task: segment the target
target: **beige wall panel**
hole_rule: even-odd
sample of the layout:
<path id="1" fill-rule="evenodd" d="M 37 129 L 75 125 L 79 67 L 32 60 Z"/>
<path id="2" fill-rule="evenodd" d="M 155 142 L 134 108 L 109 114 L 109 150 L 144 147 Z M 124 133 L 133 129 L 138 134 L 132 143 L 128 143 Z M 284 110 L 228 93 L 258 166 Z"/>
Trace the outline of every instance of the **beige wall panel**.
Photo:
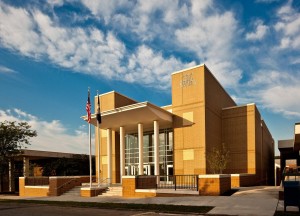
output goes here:
<path id="1" fill-rule="evenodd" d="M 108 175 L 107 170 L 107 164 L 102 164 L 101 175 L 102 173 L 102 178 L 107 178 Z"/>
<path id="2" fill-rule="evenodd" d="M 191 112 L 184 112 L 183 115 L 183 126 L 189 126 L 194 124 L 194 114 L 191 110 Z"/>
<path id="3" fill-rule="evenodd" d="M 222 109 L 228 107 L 234 106 L 236 105 L 232 98 L 228 94 L 207 68 L 205 66 L 205 75 L 204 73 L 205 79 L 205 132 L 206 152 L 210 152 L 213 147 L 221 146 L 222 140 Z"/>
<path id="4" fill-rule="evenodd" d="M 216 147 L 221 146 L 222 136 L 222 124 L 221 117 L 216 115 L 215 113 L 211 112 L 211 110 L 207 108 L 206 111 L 206 136 L 205 134 L 206 140 L 206 151 L 209 152 L 210 152 L 213 147 Z"/>
<path id="5" fill-rule="evenodd" d="M 206 168 L 205 161 L 206 160 L 205 157 L 205 152 L 204 148 L 198 148 L 194 150 L 195 160 L 194 158 L 195 164 L 195 168 L 198 169 L 204 169 Z"/>
<path id="6" fill-rule="evenodd" d="M 204 66 L 200 66 L 198 67 L 183 71 L 179 73 L 172 74 L 172 108 L 177 108 L 175 107 L 180 106 L 188 104 L 196 103 L 200 101 L 203 101 L 204 97 L 203 86 L 204 82 L 203 75 L 204 70 Z"/>
<path id="7" fill-rule="evenodd" d="M 204 161 L 198 160 L 201 156 L 204 158 L 205 139 L 205 121 L 204 98 L 204 66 L 201 66 L 183 71 L 172 75 L 172 111 L 175 116 L 174 121 L 174 144 L 175 156 L 177 151 L 181 152 L 186 150 L 193 149 L 194 153 L 194 160 L 185 161 L 182 165 L 176 167 L 177 172 L 182 169 L 184 174 L 194 174 L 196 170 L 201 170 L 205 165 Z M 176 157 L 174 164 L 178 164 L 177 160 L 181 160 Z M 197 159 L 195 153 L 197 150 Z M 201 154 L 200 153 L 200 148 L 202 149 Z"/>
<path id="8" fill-rule="evenodd" d="M 184 151 L 181 150 L 177 151 L 175 156 L 176 158 L 176 160 L 174 161 L 176 169 L 183 169 L 183 152 Z"/>
<path id="9" fill-rule="evenodd" d="M 261 146 L 260 141 L 261 140 L 257 140 L 258 137 L 256 132 L 257 128 L 259 131 L 260 125 L 258 124 L 257 126 L 257 121 L 255 113 L 255 106 L 254 104 L 252 105 L 248 105 L 247 108 L 247 133 L 248 131 L 247 140 L 248 145 L 247 143 L 248 167 L 248 173 L 251 174 L 255 174 L 256 172 L 256 165 L 257 161 L 255 156 L 255 152 L 257 152 L 256 145 Z"/>
<path id="10" fill-rule="evenodd" d="M 107 138 L 101 138 L 101 148 L 100 146 L 101 150 L 100 148 L 100 154 L 103 155 L 107 155 Z"/>
<path id="11" fill-rule="evenodd" d="M 182 105 L 182 86 L 181 88 L 180 83 L 182 79 L 182 74 L 175 74 L 173 75 L 172 76 L 172 105 L 173 109 L 174 107 Z"/>
<path id="12" fill-rule="evenodd" d="M 262 160 L 262 149 L 263 145 L 262 140 L 262 135 L 261 120 L 260 116 L 258 112 L 255 111 L 256 107 L 253 106 L 253 110 L 255 114 L 255 118 L 254 116 L 255 121 L 255 125 L 253 126 L 255 133 L 254 144 L 254 148 L 251 148 L 252 152 L 251 152 L 253 159 L 252 157 L 252 161 L 254 161 L 254 165 L 249 165 L 249 169 L 254 169 L 256 174 L 256 177 L 258 182 L 261 181 L 263 175 L 262 171 L 263 173 L 262 165 L 263 167 Z"/>
<path id="13" fill-rule="evenodd" d="M 101 112 L 114 109 L 115 107 L 115 93 L 113 92 L 111 92 L 100 96 L 100 108 Z M 97 100 L 95 100 L 95 110 L 96 108 Z"/>
<path id="14" fill-rule="evenodd" d="M 272 160 L 274 154 L 273 141 L 272 137 L 264 123 L 262 123 L 260 114 L 254 104 L 250 104 L 250 105 L 232 108 L 223 110 L 222 115 L 223 122 L 222 123 L 222 141 L 230 143 L 230 149 L 229 147 L 231 159 L 228 166 L 230 167 L 225 172 L 232 173 L 244 173 L 255 174 L 255 182 L 264 184 L 272 182 L 272 177 L 274 173 L 273 165 L 274 166 L 273 158 Z M 264 132 L 264 126 L 266 127 Z M 260 126 L 263 125 L 263 128 Z"/>
<path id="15" fill-rule="evenodd" d="M 222 143 L 224 143 L 228 149 L 230 157 L 227 169 L 223 172 L 228 173 L 248 173 L 248 158 L 247 151 L 248 141 L 247 114 L 247 109 L 246 105 L 241 107 L 237 107 L 230 109 L 226 109 L 222 111 Z"/>
<path id="16" fill-rule="evenodd" d="M 100 129 L 100 132 L 101 138 L 107 138 L 107 130 L 105 129 Z"/>
<path id="17" fill-rule="evenodd" d="M 108 156 L 104 155 L 106 156 L 102 156 L 101 158 L 101 162 L 103 165 L 107 165 L 108 163 Z"/>
<path id="18" fill-rule="evenodd" d="M 183 162 L 184 164 L 184 175 L 195 174 L 194 171 L 195 167 L 194 169 L 195 165 L 193 160 L 188 160 Z"/>
<path id="19" fill-rule="evenodd" d="M 187 150 L 183 150 L 183 159 L 184 161 L 189 160 L 194 160 L 194 149 L 185 149 Z"/>
<path id="20" fill-rule="evenodd" d="M 193 131 L 193 127 L 191 126 L 189 127 L 184 127 L 183 130 L 183 143 L 184 147 L 183 148 L 185 149 L 196 148 L 197 142 L 197 138 L 192 136 L 194 135 Z"/>
<path id="21" fill-rule="evenodd" d="M 174 118 L 174 133 L 175 137 L 174 142 L 175 149 L 190 148 L 192 148 L 201 147 L 205 145 L 204 120 L 204 109 L 201 102 L 197 104 L 192 105 L 194 106 L 188 106 L 188 110 L 185 106 L 180 109 L 178 108 L 173 110 L 173 113 L 176 113 L 177 117 Z M 194 123 L 192 125 L 188 126 L 183 126 L 182 121 L 184 113 L 190 113 L 192 112 L 193 114 L 193 119 Z"/>
<path id="22" fill-rule="evenodd" d="M 220 84 L 212 74 L 206 66 L 205 69 L 205 106 L 217 115 L 221 117 L 222 108 L 231 107 L 231 106 L 235 106 L 236 104 L 233 100 Z"/>

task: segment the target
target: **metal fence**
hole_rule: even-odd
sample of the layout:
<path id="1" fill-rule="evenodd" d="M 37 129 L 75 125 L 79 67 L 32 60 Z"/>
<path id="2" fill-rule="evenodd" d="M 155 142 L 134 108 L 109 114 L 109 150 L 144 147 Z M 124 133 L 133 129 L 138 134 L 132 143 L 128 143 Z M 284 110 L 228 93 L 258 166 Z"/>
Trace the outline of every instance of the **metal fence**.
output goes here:
<path id="1" fill-rule="evenodd" d="M 173 176 L 167 175 L 162 175 L 158 176 L 150 175 L 152 176 L 140 175 L 142 176 L 137 176 L 136 187 L 138 189 L 175 189 L 173 190 L 182 189 L 193 190 L 198 191 L 198 176 L 196 175 L 171 175 Z"/>

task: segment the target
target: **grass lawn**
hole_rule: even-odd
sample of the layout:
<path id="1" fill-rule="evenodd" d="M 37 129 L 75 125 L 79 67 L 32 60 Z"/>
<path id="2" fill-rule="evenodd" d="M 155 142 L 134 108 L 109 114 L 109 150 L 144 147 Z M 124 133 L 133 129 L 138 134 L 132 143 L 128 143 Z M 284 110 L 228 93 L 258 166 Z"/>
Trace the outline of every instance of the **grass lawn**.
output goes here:
<path id="1" fill-rule="evenodd" d="M 121 203 L 109 203 L 87 202 L 82 202 L 60 201 L 52 201 L 30 200 L 8 200 L 2 199 L 1 198 L 0 203 L 6 202 L 13 203 L 11 202 L 18 203 L 31 203 L 51 205 L 67 207 L 76 207 L 91 208 L 114 209 L 138 210 L 149 210 L 157 212 L 174 213 L 202 213 L 204 214 L 214 208 L 211 206 L 192 206 L 174 205 L 152 204 L 143 204 Z"/>

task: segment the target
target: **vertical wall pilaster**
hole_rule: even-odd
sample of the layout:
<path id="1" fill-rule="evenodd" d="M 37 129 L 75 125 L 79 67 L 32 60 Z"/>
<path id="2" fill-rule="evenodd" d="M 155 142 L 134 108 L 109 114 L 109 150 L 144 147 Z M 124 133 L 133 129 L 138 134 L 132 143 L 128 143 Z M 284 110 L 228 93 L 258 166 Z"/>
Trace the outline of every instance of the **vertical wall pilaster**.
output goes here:
<path id="1" fill-rule="evenodd" d="M 122 183 L 122 176 L 125 175 L 125 128 L 121 126 L 120 129 L 120 177 Z"/>
<path id="2" fill-rule="evenodd" d="M 143 171 L 144 170 L 143 167 L 143 124 L 139 123 L 138 126 L 138 136 L 139 152 L 139 175 L 143 175 L 144 174 Z"/>
<path id="3" fill-rule="evenodd" d="M 111 183 L 112 181 L 112 131 L 109 127 L 107 130 L 107 150 L 108 164 L 107 169 L 108 167 L 108 182 Z"/>
<path id="4" fill-rule="evenodd" d="M 23 157 L 23 175 L 24 177 L 28 177 L 29 175 L 29 158 L 27 157 Z"/>
<path id="5" fill-rule="evenodd" d="M 154 169 L 155 175 L 160 175 L 159 162 L 159 123 L 158 121 L 154 121 Z"/>

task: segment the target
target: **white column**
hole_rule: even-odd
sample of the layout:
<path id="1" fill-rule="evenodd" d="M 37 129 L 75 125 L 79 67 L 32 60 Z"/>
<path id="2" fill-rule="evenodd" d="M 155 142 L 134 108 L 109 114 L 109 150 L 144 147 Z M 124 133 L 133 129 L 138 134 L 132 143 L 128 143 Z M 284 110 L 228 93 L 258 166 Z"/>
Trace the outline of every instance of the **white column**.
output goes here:
<path id="1" fill-rule="evenodd" d="M 139 175 L 143 175 L 144 174 L 143 171 L 144 170 L 143 167 L 143 124 L 139 123 L 138 126 L 138 136 L 139 152 Z"/>
<path id="2" fill-rule="evenodd" d="M 154 121 L 154 174 L 156 175 L 160 175 L 159 162 L 159 123 L 158 121 Z"/>
<path id="3" fill-rule="evenodd" d="M 29 175 L 29 158 L 27 157 L 23 157 L 23 175 L 24 177 L 28 177 Z"/>
<path id="4" fill-rule="evenodd" d="M 14 182 L 15 184 L 14 175 L 14 161 L 13 159 L 9 159 L 9 192 L 13 192 L 15 191 Z"/>
<path id="5" fill-rule="evenodd" d="M 107 179 L 108 177 L 108 183 L 111 183 L 112 181 L 112 131 L 109 127 L 107 130 L 107 152 L 108 162 L 107 166 L 108 170 L 108 174 Z"/>
<path id="6" fill-rule="evenodd" d="M 125 128 L 121 126 L 120 129 L 120 178 L 122 184 L 122 176 L 125 175 Z"/>

